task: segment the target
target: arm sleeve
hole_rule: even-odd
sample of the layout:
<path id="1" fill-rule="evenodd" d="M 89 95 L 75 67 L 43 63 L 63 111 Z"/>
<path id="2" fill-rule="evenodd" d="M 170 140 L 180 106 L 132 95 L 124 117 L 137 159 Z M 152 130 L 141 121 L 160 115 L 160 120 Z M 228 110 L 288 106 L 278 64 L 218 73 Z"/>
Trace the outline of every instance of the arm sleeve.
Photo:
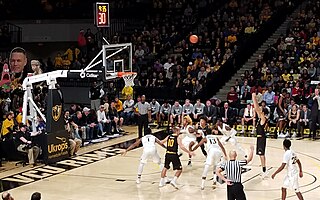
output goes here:
<path id="1" fill-rule="evenodd" d="M 193 106 L 192 113 L 195 114 L 196 114 L 196 106 Z M 196 105 L 196 104 L 195 103 L 195 105 Z"/>
<path id="2" fill-rule="evenodd" d="M 240 160 L 239 163 L 240 166 L 244 166 L 247 165 L 247 161 L 245 160 Z"/>
<path id="3" fill-rule="evenodd" d="M 102 121 L 101 116 L 102 113 L 98 110 L 97 113 L 97 118 L 98 122 Z"/>
<path id="4" fill-rule="evenodd" d="M 174 114 L 174 107 L 173 105 L 170 109 L 170 114 Z"/>
<path id="5" fill-rule="evenodd" d="M 182 113 L 182 106 L 180 104 L 180 107 L 179 112 L 180 110 L 179 115 L 183 114 Z"/>
<path id="6" fill-rule="evenodd" d="M 156 103 L 156 112 L 158 113 L 160 110 L 160 104 L 158 103 Z"/>
<path id="7" fill-rule="evenodd" d="M 288 151 L 286 151 L 283 157 L 283 159 L 282 163 L 288 164 L 290 160 L 290 153 L 289 155 Z"/>

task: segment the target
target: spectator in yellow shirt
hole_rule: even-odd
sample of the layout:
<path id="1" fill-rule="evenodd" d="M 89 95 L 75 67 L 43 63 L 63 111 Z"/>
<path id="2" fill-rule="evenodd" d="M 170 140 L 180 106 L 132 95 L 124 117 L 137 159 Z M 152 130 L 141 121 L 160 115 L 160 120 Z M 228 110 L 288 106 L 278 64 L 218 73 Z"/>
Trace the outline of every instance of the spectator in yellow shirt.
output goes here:
<path id="1" fill-rule="evenodd" d="M 254 26 L 249 23 L 248 22 L 247 26 L 244 31 L 246 35 L 247 34 L 250 34 L 255 32 Z"/>
<path id="2" fill-rule="evenodd" d="M 314 46 L 318 46 L 320 41 L 320 39 L 317 34 L 318 33 L 314 33 L 314 36 L 312 38 L 312 43 Z"/>
<path id="3" fill-rule="evenodd" d="M 21 124 L 22 123 L 22 119 L 23 117 L 21 112 L 19 112 L 16 117 L 16 120 L 17 124 Z"/>
<path id="4" fill-rule="evenodd" d="M 216 72 L 220 69 L 219 61 L 218 63 L 217 61 L 213 67 L 213 71 Z"/>
<path id="5" fill-rule="evenodd" d="M 197 56 L 195 62 L 194 60 L 194 65 L 200 68 L 201 65 L 203 61 L 201 57 L 199 56 Z"/>
<path id="6" fill-rule="evenodd" d="M 188 74 L 191 70 L 192 72 L 193 67 L 193 63 L 191 62 L 189 62 L 189 65 L 187 67 L 187 72 Z"/>
<path id="7" fill-rule="evenodd" d="M 68 48 L 64 55 L 68 57 L 66 58 L 72 63 L 77 60 L 78 60 L 78 57 L 80 53 L 80 50 L 79 49 L 74 47 L 75 46 L 70 46 L 72 47 Z"/>
<path id="8" fill-rule="evenodd" d="M 287 82 L 290 80 L 290 79 L 291 74 L 289 74 L 286 69 L 282 75 L 284 81 Z"/>
<path id="9" fill-rule="evenodd" d="M 4 137 L 2 136 L 6 137 L 9 133 L 13 131 L 14 123 L 14 113 L 12 112 L 8 112 L 6 116 L 6 119 L 3 121 L 1 131 L 1 136 Z"/>
<path id="10" fill-rule="evenodd" d="M 122 90 L 122 94 L 126 96 L 131 95 L 129 96 L 133 96 L 133 88 L 130 86 L 125 86 Z"/>
<path id="11" fill-rule="evenodd" d="M 123 110 L 123 104 L 121 100 L 117 97 L 115 97 L 115 108 L 116 108 L 118 113 L 120 114 Z"/>
<path id="12" fill-rule="evenodd" d="M 230 43 L 235 43 L 237 41 L 237 37 L 233 34 L 235 33 L 233 33 L 227 37 L 227 41 Z"/>
<path id="13" fill-rule="evenodd" d="M 63 65 L 63 59 L 60 53 L 58 53 L 54 60 L 54 65 L 56 69 L 60 69 Z"/>

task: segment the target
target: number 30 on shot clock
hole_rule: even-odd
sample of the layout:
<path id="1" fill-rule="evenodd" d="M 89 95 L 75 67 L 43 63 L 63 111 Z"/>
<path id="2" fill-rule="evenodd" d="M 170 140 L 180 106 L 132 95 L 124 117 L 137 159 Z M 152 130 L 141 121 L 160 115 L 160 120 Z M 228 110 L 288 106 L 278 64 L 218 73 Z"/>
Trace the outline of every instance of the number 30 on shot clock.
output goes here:
<path id="1" fill-rule="evenodd" d="M 109 13 L 109 3 L 100 2 L 96 2 L 94 8 L 95 25 L 100 28 L 108 27 L 110 26 Z"/>

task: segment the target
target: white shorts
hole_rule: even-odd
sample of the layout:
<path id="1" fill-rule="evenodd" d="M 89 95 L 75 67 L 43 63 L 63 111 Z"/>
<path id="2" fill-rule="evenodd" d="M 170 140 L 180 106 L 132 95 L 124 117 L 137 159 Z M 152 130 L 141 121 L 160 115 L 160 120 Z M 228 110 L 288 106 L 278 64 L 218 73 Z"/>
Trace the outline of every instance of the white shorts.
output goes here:
<path id="1" fill-rule="evenodd" d="M 284 181 L 283 188 L 290 189 L 294 191 L 295 193 L 300 192 L 299 189 L 299 184 L 298 182 L 299 176 L 300 175 L 296 174 L 292 176 L 290 176 L 286 175 L 284 179 Z"/>
<path id="2" fill-rule="evenodd" d="M 148 160 L 149 160 L 153 159 L 151 160 L 155 163 L 160 163 L 161 161 L 160 156 L 158 154 L 156 149 L 145 149 L 144 148 L 143 153 L 141 157 L 141 163 L 146 164 Z"/>
<path id="3" fill-rule="evenodd" d="M 196 138 L 191 137 L 187 136 L 185 136 L 182 140 L 182 142 L 183 146 L 187 149 L 189 149 L 189 146 L 191 142 L 197 143 L 196 142 Z"/>
<path id="4" fill-rule="evenodd" d="M 214 148 L 212 148 L 208 150 L 207 155 L 206 161 L 205 164 L 208 165 L 218 165 L 219 161 L 220 162 L 222 155 L 222 153 L 220 149 Z"/>

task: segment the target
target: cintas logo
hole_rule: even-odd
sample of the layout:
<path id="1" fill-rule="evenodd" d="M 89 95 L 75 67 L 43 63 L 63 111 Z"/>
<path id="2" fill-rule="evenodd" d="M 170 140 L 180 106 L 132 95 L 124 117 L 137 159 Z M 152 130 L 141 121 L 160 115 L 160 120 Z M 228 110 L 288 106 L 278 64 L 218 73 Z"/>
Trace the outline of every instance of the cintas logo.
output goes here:
<path id="1" fill-rule="evenodd" d="M 62 105 L 56 105 L 52 107 L 52 117 L 54 121 L 58 121 L 60 119 L 62 112 Z"/>
<path id="2" fill-rule="evenodd" d="M 59 140 L 61 141 L 57 144 L 52 144 L 48 145 L 48 153 L 51 154 L 55 153 L 59 153 L 63 152 L 68 149 L 68 145 L 67 140 L 65 137 L 56 137 L 57 140 Z"/>

